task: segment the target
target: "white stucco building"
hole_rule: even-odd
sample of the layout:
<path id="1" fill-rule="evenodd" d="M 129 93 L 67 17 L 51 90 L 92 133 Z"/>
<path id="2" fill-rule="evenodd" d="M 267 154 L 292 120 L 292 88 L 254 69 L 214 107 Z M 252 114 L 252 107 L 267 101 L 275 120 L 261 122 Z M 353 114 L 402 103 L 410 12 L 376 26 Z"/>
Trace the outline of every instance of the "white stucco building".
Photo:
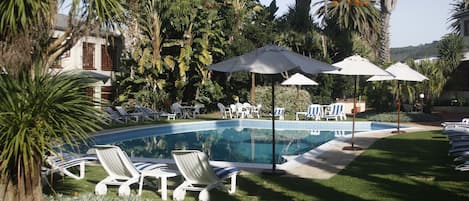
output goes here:
<path id="1" fill-rule="evenodd" d="M 116 47 L 120 47 L 120 45 L 115 43 L 120 43 L 119 36 L 110 34 L 106 36 L 94 33 L 79 39 L 78 42 L 73 45 L 71 49 L 64 53 L 51 68 L 55 71 L 71 71 L 84 72 L 100 80 L 95 83 L 94 87 L 87 90 L 88 95 L 98 98 L 105 98 L 103 99 L 111 100 L 113 92 L 113 84 L 112 82 L 115 70 L 119 62 L 120 50 Z M 66 26 L 68 16 L 59 14 L 56 18 L 56 24 L 54 34 L 54 36 L 58 37 L 64 33 Z M 114 39 L 111 44 L 110 39 Z"/>

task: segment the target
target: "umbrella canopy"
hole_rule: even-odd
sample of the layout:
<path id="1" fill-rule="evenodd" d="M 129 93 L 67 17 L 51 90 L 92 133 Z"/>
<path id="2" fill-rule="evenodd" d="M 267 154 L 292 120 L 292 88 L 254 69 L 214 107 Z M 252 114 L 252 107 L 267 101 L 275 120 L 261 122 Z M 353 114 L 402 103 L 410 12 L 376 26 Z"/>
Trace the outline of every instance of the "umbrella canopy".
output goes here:
<path id="1" fill-rule="evenodd" d="M 300 73 L 297 73 L 295 74 L 286 80 L 281 83 L 281 85 L 318 85 L 318 83 L 314 81 Z"/>
<path id="2" fill-rule="evenodd" d="M 210 69 L 214 71 L 227 72 L 233 72 L 242 71 L 263 74 L 276 74 L 288 71 L 294 69 L 299 69 L 303 72 L 313 74 L 328 71 L 336 70 L 337 68 L 329 64 L 292 52 L 285 48 L 273 45 L 268 45 L 247 53 L 209 66 Z M 272 171 L 264 173 L 272 174 L 283 174 L 280 172 L 276 173 L 275 152 L 275 116 L 272 114 Z M 275 100 L 274 81 L 272 78 L 272 100 L 271 113 L 274 114 Z"/>
<path id="3" fill-rule="evenodd" d="M 325 71 L 329 71 L 337 69 L 329 64 L 292 52 L 285 48 L 274 45 L 268 45 L 242 55 L 228 59 L 219 63 L 211 65 L 210 69 L 214 71 L 229 72 L 233 72 L 242 71 L 263 74 L 276 74 L 288 71 L 297 68 L 306 73 L 313 74 L 319 73 Z"/>
<path id="4" fill-rule="evenodd" d="M 375 81 L 390 80 L 394 80 L 411 81 L 422 82 L 423 80 L 427 80 L 429 79 L 425 76 L 414 70 L 407 65 L 399 62 L 390 66 L 385 70 L 394 76 L 387 75 L 389 76 L 387 76 L 377 75 L 370 78 L 366 81 Z"/>
<path id="5" fill-rule="evenodd" d="M 351 75 L 384 75 L 391 76 L 389 73 L 372 63 L 369 60 L 358 55 L 356 55 L 348 57 L 341 61 L 333 64 L 335 66 L 340 68 L 337 70 L 323 72 L 326 73 L 330 74 Z"/>
<path id="6" fill-rule="evenodd" d="M 354 55 L 346 58 L 339 62 L 332 64 L 335 66 L 340 68 L 339 70 L 329 71 L 324 73 L 332 74 L 349 75 L 355 75 L 354 92 L 353 113 L 352 134 L 351 145 L 343 148 L 345 150 L 361 150 L 361 148 L 354 146 L 355 121 L 356 117 L 356 102 L 358 79 L 358 75 L 379 75 L 392 76 L 387 72 L 370 62 L 369 60 L 358 55 Z"/>
<path id="7" fill-rule="evenodd" d="M 374 76 L 368 79 L 367 81 L 380 81 L 389 80 L 408 81 L 412 81 L 421 82 L 428 79 L 427 77 L 414 70 L 407 65 L 399 62 L 390 66 L 385 70 L 394 76 Z M 401 103 L 400 98 L 400 84 L 398 81 L 398 85 L 397 96 L 398 97 L 397 104 L 398 122 L 397 127 L 397 131 L 393 132 L 394 133 L 401 133 L 400 128 L 400 107 Z"/>

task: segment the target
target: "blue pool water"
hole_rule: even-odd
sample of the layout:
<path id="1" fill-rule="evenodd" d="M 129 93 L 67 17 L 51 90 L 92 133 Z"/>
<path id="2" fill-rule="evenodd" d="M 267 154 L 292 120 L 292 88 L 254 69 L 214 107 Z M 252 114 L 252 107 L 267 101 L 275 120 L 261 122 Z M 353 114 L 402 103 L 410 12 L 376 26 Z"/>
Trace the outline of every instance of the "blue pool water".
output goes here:
<path id="1" fill-rule="evenodd" d="M 201 150 L 208 154 L 210 160 L 221 161 L 256 163 L 272 163 L 272 133 L 270 121 L 250 120 L 234 120 L 232 121 L 221 121 L 158 126 L 148 128 L 128 130 L 102 134 L 95 137 L 94 142 L 97 144 L 114 144 L 120 147 L 129 154 L 136 157 L 167 159 L 171 159 L 171 150 L 186 149 L 192 149 Z M 276 154 L 275 152 L 276 163 L 283 163 L 282 155 L 298 155 L 306 152 L 337 137 L 342 137 L 351 134 L 351 123 L 347 122 L 326 122 L 322 123 L 308 122 L 276 122 Z M 356 127 L 357 132 L 368 131 L 393 128 L 393 126 L 384 124 L 379 124 L 367 122 L 363 123 L 359 122 Z"/>

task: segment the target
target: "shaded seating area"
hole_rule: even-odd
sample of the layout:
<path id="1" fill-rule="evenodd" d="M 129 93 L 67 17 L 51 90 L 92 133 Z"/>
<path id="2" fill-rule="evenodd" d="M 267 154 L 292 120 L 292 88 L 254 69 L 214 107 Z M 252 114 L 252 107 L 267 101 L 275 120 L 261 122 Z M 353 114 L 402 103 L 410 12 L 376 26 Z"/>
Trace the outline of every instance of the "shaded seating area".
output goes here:
<path id="1" fill-rule="evenodd" d="M 173 195 L 173 200 L 183 200 L 187 191 L 200 191 L 198 198 L 199 201 L 206 201 L 210 200 L 210 196 L 209 192 L 211 189 L 218 188 L 225 190 L 230 194 L 236 193 L 236 177 L 240 170 L 235 167 L 229 167 L 223 168 L 210 166 L 207 155 L 201 151 L 193 150 L 178 150 L 176 151 L 172 151 L 172 155 L 180 172 L 184 178 L 184 182 L 175 189 Z M 224 180 L 230 179 L 230 188 L 227 188 L 224 184 Z"/>

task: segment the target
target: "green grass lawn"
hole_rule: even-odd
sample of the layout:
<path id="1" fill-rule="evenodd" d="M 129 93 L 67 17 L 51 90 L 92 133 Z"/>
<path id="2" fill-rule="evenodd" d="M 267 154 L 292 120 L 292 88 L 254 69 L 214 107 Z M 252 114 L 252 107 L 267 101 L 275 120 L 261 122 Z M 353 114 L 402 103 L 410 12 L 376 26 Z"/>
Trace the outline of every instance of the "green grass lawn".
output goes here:
<path id="1" fill-rule="evenodd" d="M 238 177 L 238 187 L 235 195 L 229 195 L 223 191 L 211 190 L 211 200 L 267 200 L 271 201 L 276 200 L 282 201 L 289 200 L 339 200 L 343 201 L 364 200 L 380 200 L 445 201 L 469 200 L 469 172 L 454 172 L 452 160 L 447 156 L 448 142 L 438 130 L 433 132 L 425 132 L 402 134 L 379 140 L 358 157 L 344 170 L 337 175 L 327 180 L 318 180 L 284 177 L 279 177 L 249 174 Z M 87 167 L 87 174 L 86 179 L 78 181 L 71 179 L 58 177 L 54 182 L 55 192 L 68 195 L 73 195 L 93 192 L 94 185 L 107 175 L 100 166 L 95 167 Z M 160 200 L 159 194 L 154 191 L 154 185 L 144 186 L 145 190 L 142 197 L 153 200 Z M 169 190 L 174 189 L 182 180 L 174 177 L 169 184 Z M 188 193 L 185 200 L 197 200 L 197 193 Z M 117 196 L 116 188 L 111 188 L 107 196 Z M 47 186 L 44 191 L 50 193 Z M 136 195 L 136 190 L 131 192 Z M 171 190 L 169 196 L 173 195 Z M 133 189 L 138 189 L 136 185 Z"/>

